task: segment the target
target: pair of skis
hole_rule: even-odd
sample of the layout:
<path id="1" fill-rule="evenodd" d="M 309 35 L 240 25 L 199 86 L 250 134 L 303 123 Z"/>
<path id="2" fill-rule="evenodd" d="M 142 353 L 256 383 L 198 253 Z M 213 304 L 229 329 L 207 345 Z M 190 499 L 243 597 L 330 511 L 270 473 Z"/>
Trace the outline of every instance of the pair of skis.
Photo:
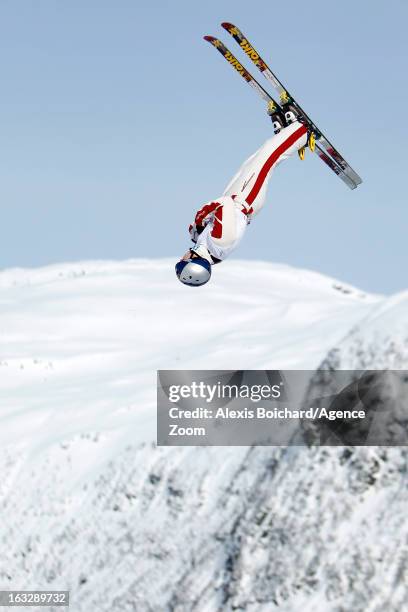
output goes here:
<path id="1" fill-rule="evenodd" d="M 339 152 L 330 142 L 313 121 L 308 116 L 297 102 L 291 95 L 253 46 L 238 28 L 230 23 L 225 22 L 221 25 L 234 39 L 263 75 L 279 94 L 281 105 L 289 104 L 295 108 L 302 121 L 316 140 L 315 151 L 321 160 L 351 189 L 355 189 L 362 181 L 358 174 L 354 171 Z M 268 107 L 271 112 L 281 107 L 268 92 L 244 67 L 220 40 L 211 36 L 205 36 L 204 39 L 212 44 L 257 93 L 260 97 L 268 103 Z"/>

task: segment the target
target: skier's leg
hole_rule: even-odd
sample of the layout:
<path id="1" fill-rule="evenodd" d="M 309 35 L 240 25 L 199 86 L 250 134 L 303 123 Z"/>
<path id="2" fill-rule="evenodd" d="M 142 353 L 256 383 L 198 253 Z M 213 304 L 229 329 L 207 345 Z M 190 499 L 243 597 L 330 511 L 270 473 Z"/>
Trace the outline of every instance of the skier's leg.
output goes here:
<path id="1" fill-rule="evenodd" d="M 279 163 L 290 156 L 307 143 L 307 128 L 297 121 L 282 130 L 271 138 L 253 155 L 245 162 L 225 190 L 224 195 L 234 196 L 239 201 L 252 208 L 253 214 L 257 214 L 264 204 L 267 186 L 273 170 Z"/>

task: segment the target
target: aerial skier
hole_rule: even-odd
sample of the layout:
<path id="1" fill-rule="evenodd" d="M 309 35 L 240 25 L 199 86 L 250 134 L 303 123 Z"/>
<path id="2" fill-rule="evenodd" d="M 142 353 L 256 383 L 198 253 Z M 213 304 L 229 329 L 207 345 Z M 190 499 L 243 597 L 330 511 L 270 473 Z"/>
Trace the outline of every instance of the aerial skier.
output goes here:
<path id="1" fill-rule="evenodd" d="M 190 237 L 194 244 L 175 266 L 177 276 L 182 283 L 191 286 L 200 286 L 208 282 L 211 276 L 212 266 L 226 259 L 239 244 L 249 224 L 262 208 L 265 202 L 268 183 L 275 167 L 284 160 L 296 153 L 303 159 L 307 145 L 349 188 L 354 189 L 363 181 L 303 110 L 298 103 L 289 93 L 249 41 L 237 27 L 225 21 L 222 26 L 234 39 L 263 75 L 280 95 L 280 105 L 243 66 L 220 40 L 209 35 L 203 38 L 212 44 L 228 62 L 268 105 L 268 113 L 272 119 L 275 135 L 245 162 L 225 190 L 222 196 L 204 205 L 197 213 L 193 222 L 189 227 Z"/>
<path id="2" fill-rule="evenodd" d="M 222 196 L 207 203 L 196 213 L 194 221 L 188 228 L 193 245 L 176 265 L 176 273 L 180 281 L 186 285 L 195 286 L 203 285 L 210 280 L 212 266 L 226 259 L 239 244 L 247 227 L 264 206 L 268 184 L 275 166 L 306 146 L 308 138 L 308 128 L 299 121 L 293 108 L 284 113 L 278 110 L 271 113 L 275 135 L 266 141 L 262 147 L 245 162 L 226 188 Z"/>

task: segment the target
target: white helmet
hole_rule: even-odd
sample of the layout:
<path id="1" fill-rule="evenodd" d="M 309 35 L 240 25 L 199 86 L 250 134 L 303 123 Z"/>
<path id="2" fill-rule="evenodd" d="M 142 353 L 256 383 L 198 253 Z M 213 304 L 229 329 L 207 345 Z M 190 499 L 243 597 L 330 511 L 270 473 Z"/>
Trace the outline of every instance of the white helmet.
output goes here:
<path id="1" fill-rule="evenodd" d="M 201 257 L 191 258 L 187 260 L 181 260 L 176 264 L 175 268 L 178 279 L 183 283 L 190 286 L 200 286 L 208 282 L 211 276 L 211 265 L 209 261 Z"/>

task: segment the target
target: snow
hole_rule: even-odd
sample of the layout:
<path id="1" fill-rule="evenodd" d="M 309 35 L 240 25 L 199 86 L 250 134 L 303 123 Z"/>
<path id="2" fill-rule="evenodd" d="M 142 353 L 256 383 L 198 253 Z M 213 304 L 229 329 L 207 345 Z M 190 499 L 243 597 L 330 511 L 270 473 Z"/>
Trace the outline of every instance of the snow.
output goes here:
<path id="1" fill-rule="evenodd" d="M 0 433 L 1 442 L 26 438 L 30 445 L 33 438 L 46 444 L 98 426 L 99 431 L 121 428 L 126 436 L 127 425 L 139 430 L 132 434 L 131 442 L 155 439 L 155 378 L 157 369 L 242 368 L 311 368 L 317 366 L 327 351 L 357 321 L 364 317 L 380 299 L 353 290 L 347 295 L 333 289 L 333 281 L 317 274 L 276 265 L 233 262 L 224 269 L 215 269 L 213 283 L 198 290 L 174 282 L 173 261 L 166 261 L 94 262 L 55 266 L 34 270 L 11 270 L 0 273 L 1 301 L 1 318 L 0 389 L 7 418 Z"/>
<path id="2" fill-rule="evenodd" d="M 402 518 L 407 498 L 405 449 L 359 449 L 343 460 L 343 449 L 156 448 L 156 370 L 166 369 L 314 369 L 335 355 L 337 367 L 408 367 L 408 292 L 389 297 L 367 294 L 351 286 L 310 271 L 260 262 L 230 261 L 214 269 L 212 282 L 201 288 L 190 288 L 176 282 L 173 260 L 91 261 L 34 269 L 16 269 L 0 272 L 0 464 L 3 476 L 0 487 L 4 507 L 0 536 L 8 555 L 0 570 L 2 588 L 70 588 L 71 610 L 204 611 L 239 609 L 254 612 L 312 610 L 331 612 L 369 610 L 403 610 L 408 595 L 406 585 L 407 552 L 401 543 L 408 529 Z M 389 566 L 386 581 L 378 580 L 384 558 Z M 394 509 L 385 522 L 381 519 L 390 507 Z"/>

